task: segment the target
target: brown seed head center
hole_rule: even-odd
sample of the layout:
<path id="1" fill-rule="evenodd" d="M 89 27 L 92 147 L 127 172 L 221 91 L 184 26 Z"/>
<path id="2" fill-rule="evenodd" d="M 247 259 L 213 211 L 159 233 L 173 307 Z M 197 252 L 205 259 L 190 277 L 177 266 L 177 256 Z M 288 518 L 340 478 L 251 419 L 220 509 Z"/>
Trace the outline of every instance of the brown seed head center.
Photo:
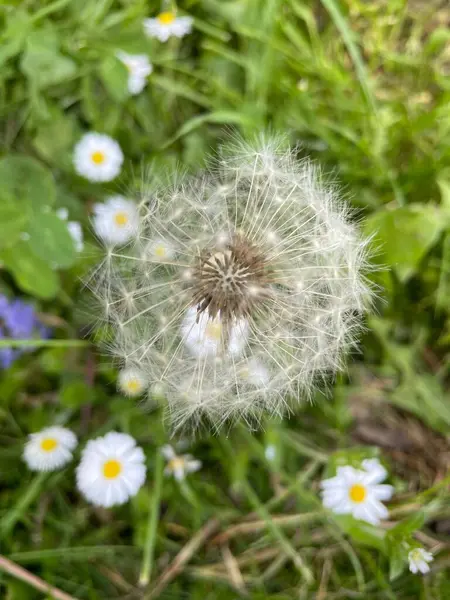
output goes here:
<path id="1" fill-rule="evenodd" d="M 198 308 L 199 314 L 207 310 L 209 315 L 213 320 L 220 311 L 221 320 L 230 324 L 231 320 L 249 316 L 257 303 L 268 294 L 268 263 L 263 252 L 255 245 L 247 240 L 243 236 L 236 234 L 224 248 L 205 249 L 200 253 L 194 272 L 194 291 L 193 302 Z"/>

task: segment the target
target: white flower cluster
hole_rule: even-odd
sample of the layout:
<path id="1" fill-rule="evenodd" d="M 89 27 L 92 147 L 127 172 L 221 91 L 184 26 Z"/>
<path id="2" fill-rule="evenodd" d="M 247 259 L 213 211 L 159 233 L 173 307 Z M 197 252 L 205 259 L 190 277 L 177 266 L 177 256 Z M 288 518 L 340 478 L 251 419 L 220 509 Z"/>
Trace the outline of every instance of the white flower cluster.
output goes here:
<path id="1" fill-rule="evenodd" d="M 240 141 L 222 151 L 212 171 L 195 178 L 181 177 L 173 186 L 155 185 L 140 202 L 138 217 L 124 247 L 111 248 L 111 242 L 122 240 L 105 239 L 108 252 L 89 283 L 114 333 L 107 346 L 122 362 L 124 369 L 138 371 L 148 386 L 165 390 L 174 427 L 189 422 L 196 426 L 205 414 L 215 429 L 228 419 L 242 416 L 251 422 L 264 411 L 283 414 L 297 398 L 310 398 L 317 383 L 342 368 L 344 352 L 353 346 L 360 327 L 360 315 L 371 295 L 365 276 L 367 245 L 350 220 L 350 211 L 333 187 L 323 184 L 319 170 L 308 161 L 296 162 L 293 151 L 281 149 L 281 140 L 262 141 L 256 148 Z"/>
<path id="2" fill-rule="evenodd" d="M 84 497 L 94 505 L 107 508 L 123 504 L 138 493 L 146 478 L 145 456 L 142 448 L 138 447 L 133 437 L 127 434 L 109 431 L 105 436 L 89 441 L 82 452 L 81 460 L 76 470 L 77 487 Z M 52 426 L 30 435 L 23 452 L 23 458 L 30 470 L 48 472 L 60 469 L 72 460 L 73 452 L 77 445 L 77 438 L 72 431 L 64 427 Z M 182 481 L 188 473 L 198 471 L 202 465 L 201 461 L 194 459 L 190 454 L 178 455 L 171 446 L 166 445 L 161 448 L 161 452 L 168 462 L 164 473 L 174 476 L 177 481 Z"/>

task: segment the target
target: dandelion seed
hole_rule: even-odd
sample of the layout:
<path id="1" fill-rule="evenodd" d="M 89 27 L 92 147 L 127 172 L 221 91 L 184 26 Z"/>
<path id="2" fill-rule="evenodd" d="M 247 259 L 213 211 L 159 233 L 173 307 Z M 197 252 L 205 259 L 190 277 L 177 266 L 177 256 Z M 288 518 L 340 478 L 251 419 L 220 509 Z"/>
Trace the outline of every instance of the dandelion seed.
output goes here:
<path id="1" fill-rule="evenodd" d="M 188 16 L 177 17 L 175 13 L 171 11 L 161 12 L 156 18 L 148 18 L 144 20 L 144 31 L 148 37 L 153 37 L 162 42 L 166 42 L 171 36 L 181 38 L 190 33 L 192 29 L 193 22 L 193 18 Z"/>
<path id="2" fill-rule="evenodd" d="M 122 51 L 118 51 L 116 54 L 120 61 L 125 65 L 129 72 L 128 83 L 128 90 L 131 95 L 136 95 L 142 92 L 146 85 L 148 75 L 152 73 L 153 67 L 148 58 L 147 55 L 140 54 L 136 55 L 132 55 Z"/>
<path id="3" fill-rule="evenodd" d="M 430 570 L 429 563 L 433 561 L 433 555 L 427 551 L 423 548 L 418 547 L 411 550 L 408 554 L 409 568 L 411 572 L 415 574 L 419 572 L 426 575 Z"/>
<path id="4" fill-rule="evenodd" d="M 23 454 L 23 458 L 29 468 L 35 471 L 52 471 L 60 468 L 69 462 L 73 459 L 72 452 L 77 444 L 77 439 L 73 432 L 66 428 L 56 426 L 52 426 L 44 429 L 37 433 L 30 434 L 29 439 L 25 446 Z"/>
<path id="5" fill-rule="evenodd" d="M 81 461 L 77 468 L 77 487 L 87 500 L 96 505 L 108 508 L 112 506 L 124 504 L 131 497 L 135 496 L 144 483 L 146 476 L 145 457 L 142 449 L 136 446 L 136 441 L 129 435 L 110 431 L 106 436 L 89 441 L 83 452 Z"/>
<path id="6" fill-rule="evenodd" d="M 117 142 L 107 135 L 94 132 L 91 132 L 84 135 L 75 147 L 74 154 L 74 165 L 77 173 L 92 182 L 105 182 L 113 180 L 120 172 L 124 157 L 121 148 Z"/>
<path id="7" fill-rule="evenodd" d="M 356 469 L 350 466 L 338 467 L 336 476 L 325 480 L 321 483 L 324 506 L 337 514 L 351 514 L 354 518 L 365 521 L 374 525 L 378 525 L 381 519 L 387 518 L 388 511 L 381 501 L 390 499 L 393 493 L 393 486 L 380 483 L 387 477 L 387 472 L 377 459 L 367 459 L 362 462 L 362 469 Z"/>
<path id="8" fill-rule="evenodd" d="M 194 459 L 191 454 L 177 455 L 174 449 L 170 445 L 166 445 L 161 448 L 161 452 L 167 461 L 167 465 L 164 471 L 166 475 L 173 475 L 177 481 L 181 481 L 185 478 L 187 474 L 195 472 L 201 469 L 202 465 L 201 461 Z"/>
<path id="9" fill-rule="evenodd" d="M 371 289 L 365 278 L 367 245 L 350 219 L 350 212 L 334 188 L 324 184 L 318 170 L 309 161 L 297 162 L 291 150 L 283 150 L 281 141 L 274 139 L 254 147 L 240 141 L 222 150 L 212 171 L 194 178 L 179 176 L 171 187 L 155 184 L 139 205 L 139 218 L 126 248 L 109 252 L 89 283 L 102 308 L 108 306 L 106 317 L 114 334 L 107 347 L 126 364 L 133 363 L 146 375 L 149 387 L 159 384 L 166 392 L 169 411 L 175 429 L 189 422 L 194 428 L 206 416 L 216 430 L 229 419 L 244 418 L 251 426 L 265 412 L 283 415 L 298 400 L 311 398 L 315 388 L 343 366 L 345 352 L 353 347 L 361 324 L 361 313 L 370 301 Z"/>

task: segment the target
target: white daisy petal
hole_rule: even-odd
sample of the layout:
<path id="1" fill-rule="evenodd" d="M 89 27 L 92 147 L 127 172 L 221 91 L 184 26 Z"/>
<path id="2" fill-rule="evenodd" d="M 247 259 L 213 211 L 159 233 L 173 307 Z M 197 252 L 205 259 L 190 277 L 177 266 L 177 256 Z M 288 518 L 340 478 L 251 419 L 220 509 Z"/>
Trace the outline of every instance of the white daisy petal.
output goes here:
<path id="1" fill-rule="evenodd" d="M 374 458 L 375 459 L 366 459 L 362 461 L 362 467 L 368 474 L 366 477 L 366 483 L 379 483 L 385 480 L 387 476 L 387 472 L 385 468 L 381 464 L 378 459 Z"/>
<path id="2" fill-rule="evenodd" d="M 127 68 L 129 72 L 128 85 L 129 94 L 136 95 L 142 92 L 146 85 L 148 75 L 152 73 L 153 67 L 147 56 L 142 54 L 136 55 L 129 54 L 120 50 L 116 54 L 119 59 Z"/>
<path id="3" fill-rule="evenodd" d="M 145 456 L 141 448 L 137 447 L 134 438 L 124 433 L 110 432 L 104 436 L 89 442 L 83 452 L 81 461 L 77 468 L 77 487 L 87 500 L 98 506 L 109 507 L 125 503 L 130 497 L 135 496 L 144 483 L 146 477 Z"/>
<path id="4" fill-rule="evenodd" d="M 161 447 L 160 451 L 164 458 L 169 461 L 175 458 L 176 454 L 174 450 L 171 446 L 167 444 Z"/>
<path id="5" fill-rule="evenodd" d="M 113 245 L 126 243 L 136 232 L 138 228 L 138 209 L 135 203 L 121 196 L 110 196 L 104 204 L 98 204 L 94 205 L 94 211 L 93 224 L 96 234 L 107 244 Z"/>
<path id="6" fill-rule="evenodd" d="M 124 157 L 121 149 L 118 143 L 113 139 L 107 135 L 94 132 L 91 132 L 84 135 L 75 147 L 73 160 L 75 168 L 78 174 L 93 182 L 104 182 L 113 180 L 120 172 Z"/>
<path id="7" fill-rule="evenodd" d="M 202 466 L 202 462 L 193 458 L 191 454 L 177 455 L 174 449 L 169 445 L 165 445 L 160 450 L 163 455 L 168 462 L 164 472 L 167 475 L 171 475 L 178 481 L 183 480 L 186 476 L 186 474 L 198 471 Z"/>
<path id="8" fill-rule="evenodd" d="M 68 429 L 57 426 L 53 426 L 44 429 L 37 433 L 30 434 L 29 439 L 25 446 L 23 454 L 23 459 L 31 470 L 40 471 L 52 471 L 62 467 L 72 459 L 72 452 L 77 444 L 77 439 L 74 433 Z"/>
<path id="9" fill-rule="evenodd" d="M 418 547 L 411 550 L 408 554 L 409 568 L 412 573 L 416 573 L 420 571 L 423 574 L 429 573 L 430 569 L 428 563 L 432 562 L 434 558 L 432 554 L 423 548 Z"/>
<path id="10" fill-rule="evenodd" d="M 144 30 L 147 36 L 155 38 L 162 42 L 166 42 L 172 36 L 180 38 L 190 33 L 192 29 L 193 21 L 192 17 L 185 16 L 181 17 L 176 17 L 175 13 L 170 11 L 160 13 L 156 18 L 149 18 L 144 20 Z"/>

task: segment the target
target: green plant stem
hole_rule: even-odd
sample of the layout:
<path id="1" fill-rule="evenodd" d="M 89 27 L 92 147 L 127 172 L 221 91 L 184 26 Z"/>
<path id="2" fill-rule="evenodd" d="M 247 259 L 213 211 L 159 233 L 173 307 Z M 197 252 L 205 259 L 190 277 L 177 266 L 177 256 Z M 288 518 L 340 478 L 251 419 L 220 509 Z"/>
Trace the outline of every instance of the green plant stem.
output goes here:
<path id="1" fill-rule="evenodd" d="M 162 488 L 164 459 L 161 453 L 157 452 L 155 461 L 154 480 L 154 484 L 149 511 L 142 563 L 139 581 L 139 586 L 146 586 L 150 581 L 153 565 L 154 551 L 156 540 L 156 534 Z"/>
<path id="2" fill-rule="evenodd" d="M 250 502 L 255 510 L 266 523 L 268 529 L 276 541 L 278 541 L 281 547 L 286 554 L 292 561 L 304 578 L 306 583 L 309 585 L 315 580 L 310 569 L 304 562 L 300 555 L 291 544 L 279 527 L 274 522 L 267 510 L 247 481 L 242 482 L 242 486 Z"/>
<path id="3" fill-rule="evenodd" d="M 90 342 L 86 340 L 72 339 L 59 339 L 57 340 L 53 339 L 47 340 L 49 339 L 6 339 L 0 339 L 0 348 L 33 348 L 48 347 L 52 348 L 69 347 L 85 347 L 90 345 Z"/>
<path id="4" fill-rule="evenodd" d="M 16 523 L 25 512 L 28 507 L 38 495 L 45 480 L 46 480 L 48 473 L 44 472 L 40 472 L 34 479 L 28 487 L 28 488 L 14 507 L 4 516 L 0 522 L 0 538 L 6 537 L 14 527 Z"/>

